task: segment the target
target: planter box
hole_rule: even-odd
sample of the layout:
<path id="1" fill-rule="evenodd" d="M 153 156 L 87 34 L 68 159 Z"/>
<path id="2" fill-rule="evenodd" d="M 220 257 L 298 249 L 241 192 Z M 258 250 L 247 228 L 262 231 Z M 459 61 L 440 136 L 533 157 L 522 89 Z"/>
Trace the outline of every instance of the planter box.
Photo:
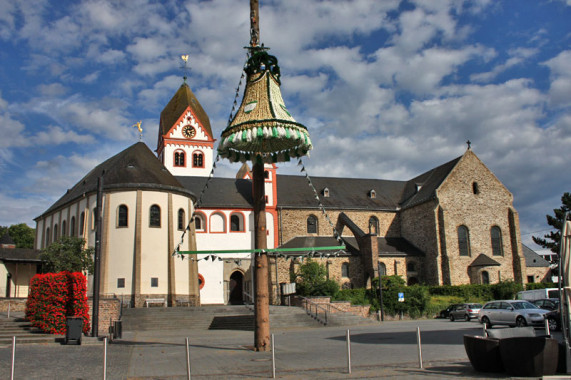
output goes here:
<path id="1" fill-rule="evenodd" d="M 503 372 L 504 368 L 500 354 L 499 343 L 499 339 L 490 338 L 479 336 L 464 335 L 464 344 L 467 355 L 474 369 L 479 372 Z"/>

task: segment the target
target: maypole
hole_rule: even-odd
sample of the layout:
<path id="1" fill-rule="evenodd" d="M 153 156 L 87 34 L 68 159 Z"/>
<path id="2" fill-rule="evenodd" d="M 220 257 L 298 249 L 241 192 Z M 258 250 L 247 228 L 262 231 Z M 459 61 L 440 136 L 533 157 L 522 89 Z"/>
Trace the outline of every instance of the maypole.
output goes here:
<path id="1" fill-rule="evenodd" d="M 269 304 L 270 285 L 269 276 L 267 246 L 265 186 L 264 164 L 289 161 L 291 157 L 305 156 L 312 147 L 306 127 L 295 121 L 286 108 L 280 92 L 280 71 L 277 58 L 267 53 L 268 48 L 259 45 L 259 0 L 250 0 L 250 56 L 244 70 L 247 76 L 246 85 L 241 105 L 226 129 L 222 133 L 218 152 L 220 156 L 234 162 L 252 161 L 253 167 L 252 179 L 253 183 L 253 203 L 255 230 L 255 247 L 256 251 L 254 260 L 255 292 L 255 350 L 260 351 L 267 351 L 271 350 L 270 337 Z"/>

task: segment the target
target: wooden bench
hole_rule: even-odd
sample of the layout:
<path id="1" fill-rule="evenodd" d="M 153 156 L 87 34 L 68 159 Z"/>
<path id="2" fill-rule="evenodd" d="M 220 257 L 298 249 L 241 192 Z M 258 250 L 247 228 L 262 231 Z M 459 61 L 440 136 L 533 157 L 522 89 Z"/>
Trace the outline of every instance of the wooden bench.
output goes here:
<path id="1" fill-rule="evenodd" d="M 185 299 L 176 299 L 176 302 L 177 306 L 185 306 L 189 307 L 191 306 L 190 301 L 191 300 Z"/>
<path id="2" fill-rule="evenodd" d="M 147 308 L 149 307 L 149 304 L 163 304 L 165 308 L 167 305 L 167 303 L 165 298 L 149 298 L 144 300 Z"/>

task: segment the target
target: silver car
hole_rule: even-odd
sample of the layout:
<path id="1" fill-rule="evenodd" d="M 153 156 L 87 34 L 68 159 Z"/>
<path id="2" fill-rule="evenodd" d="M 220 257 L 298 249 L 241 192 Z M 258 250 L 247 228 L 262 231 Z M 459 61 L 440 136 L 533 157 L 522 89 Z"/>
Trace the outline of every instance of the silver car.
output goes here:
<path id="1" fill-rule="evenodd" d="M 449 317 L 450 321 L 461 320 L 470 321 L 470 319 L 477 318 L 480 308 L 481 310 L 482 305 L 477 303 L 465 303 L 463 304 L 454 305 L 449 313 Z"/>
<path id="2" fill-rule="evenodd" d="M 485 324 L 489 329 L 494 325 L 505 325 L 523 327 L 523 326 L 544 325 L 545 315 L 550 311 L 542 309 L 527 301 L 521 300 L 502 300 L 498 301 L 492 301 L 485 304 L 478 314 L 478 318 L 479 322 Z"/>

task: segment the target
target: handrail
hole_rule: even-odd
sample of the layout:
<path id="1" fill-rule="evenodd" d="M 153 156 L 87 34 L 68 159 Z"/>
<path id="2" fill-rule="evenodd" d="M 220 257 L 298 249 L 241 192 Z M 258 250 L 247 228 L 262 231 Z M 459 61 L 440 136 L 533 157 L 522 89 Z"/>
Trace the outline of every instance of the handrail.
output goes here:
<path id="1" fill-rule="evenodd" d="M 243 299 L 245 304 L 254 304 L 252 295 L 245 291 L 243 291 Z"/>
<path id="2" fill-rule="evenodd" d="M 300 296 L 299 297 L 302 301 L 304 309 L 305 309 L 306 313 L 321 323 L 327 326 L 328 320 L 328 315 L 331 311 L 330 310 L 330 306 L 328 303 L 325 308 L 323 305 L 316 303 L 304 297 Z M 320 310 L 323 312 L 320 314 Z"/>

